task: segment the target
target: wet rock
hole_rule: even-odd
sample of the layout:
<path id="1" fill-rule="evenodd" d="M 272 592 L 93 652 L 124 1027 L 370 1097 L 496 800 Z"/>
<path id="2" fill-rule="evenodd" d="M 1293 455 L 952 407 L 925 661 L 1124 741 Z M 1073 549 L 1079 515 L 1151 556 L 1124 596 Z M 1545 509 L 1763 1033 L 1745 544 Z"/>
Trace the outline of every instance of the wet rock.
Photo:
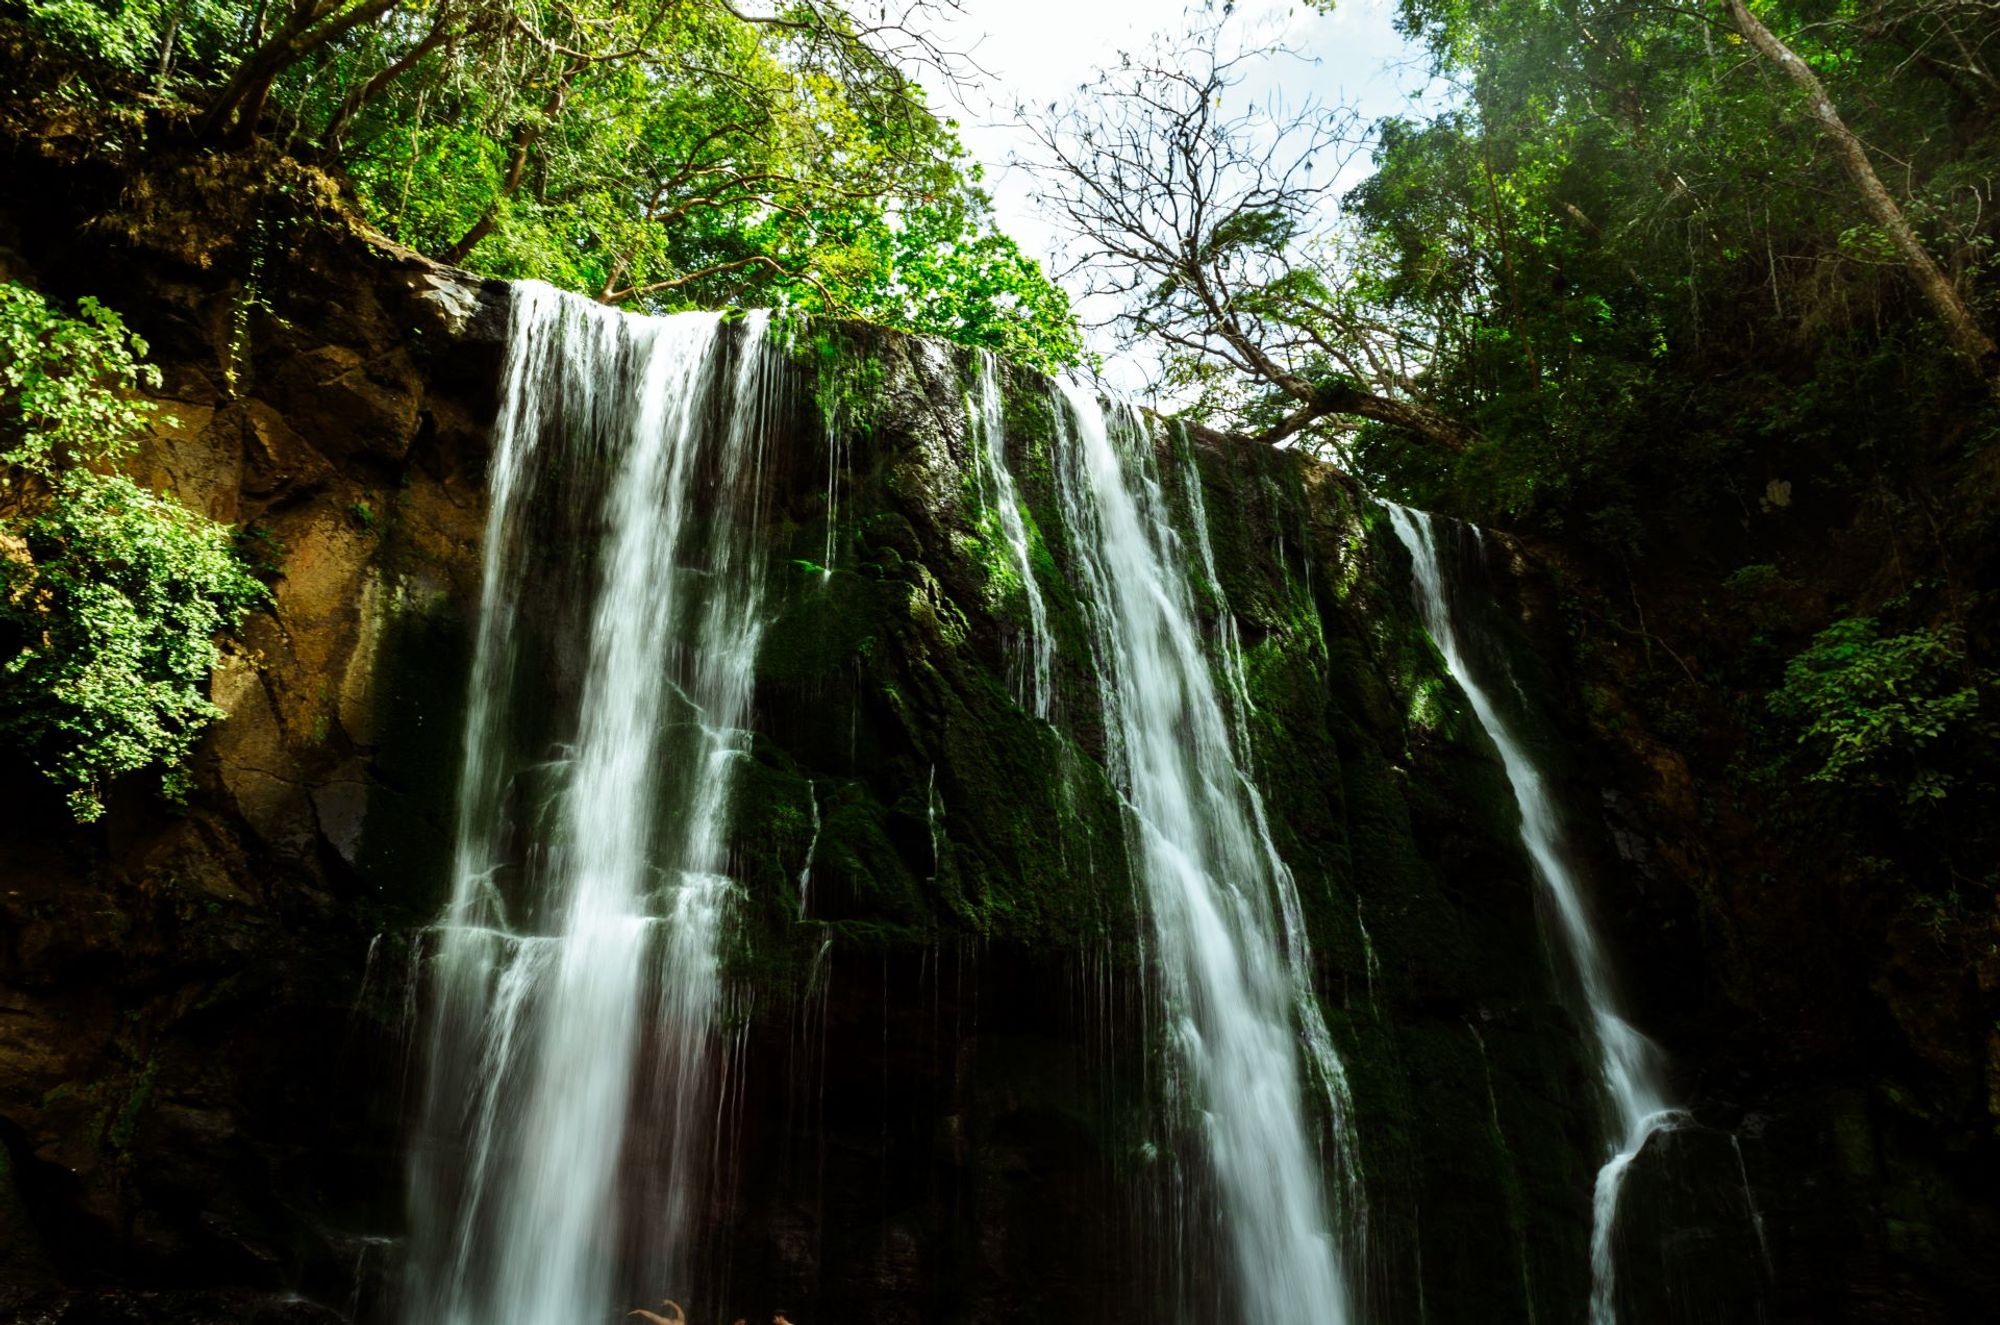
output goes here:
<path id="1" fill-rule="evenodd" d="M 0 972 L 0 1286 L 0 1321 L 326 1321 L 336 1313 L 262 1290 L 341 1281 L 328 1298 L 343 1301 L 355 1256 L 320 1229 L 341 1223 L 371 1235 L 395 1220 L 398 1051 L 393 1011 L 355 1013 L 364 955 L 380 928 L 411 924 L 429 885 L 381 888 L 364 853 L 372 802 L 446 802 L 455 729 L 447 713 L 384 730 L 377 700 L 449 661 L 457 622 L 448 605 L 477 581 L 485 436 L 505 322 L 505 290 L 369 244 L 305 206 L 316 219 L 277 228 L 255 264 L 235 241 L 245 198 L 270 180 L 185 160 L 139 182 L 8 143 L 0 212 L 6 271 L 62 299 L 97 295 L 147 339 L 163 375 L 162 420 L 131 463 L 136 476 L 241 529 L 273 592 L 210 682 L 227 715 L 196 753 L 197 790 L 184 809 L 161 804 L 151 778 L 113 787 L 104 823 L 79 830 L 31 768 L 0 766 Z M 443 788 L 426 797 L 384 780 L 418 767 Z M 210 1285 L 215 1292 L 92 1291 L 105 1284 Z"/>
<path id="2" fill-rule="evenodd" d="M 1763 1208 L 1750 1184 L 1739 1141 L 1729 1133 L 1695 1124 L 1653 1133 L 1627 1171 L 1614 1232 L 1619 1319 L 1675 1325 L 1724 1325 L 1761 1319 L 1769 1309 L 1774 1272 Z"/>

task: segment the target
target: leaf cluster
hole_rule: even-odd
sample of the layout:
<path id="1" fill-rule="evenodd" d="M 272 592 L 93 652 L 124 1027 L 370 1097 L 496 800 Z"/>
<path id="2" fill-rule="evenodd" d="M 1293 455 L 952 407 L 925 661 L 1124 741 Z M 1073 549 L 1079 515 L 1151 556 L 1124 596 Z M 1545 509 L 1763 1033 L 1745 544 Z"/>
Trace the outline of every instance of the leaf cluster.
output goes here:
<path id="1" fill-rule="evenodd" d="M 1950 624 L 1886 636 L 1876 618 L 1849 616 L 1823 629 L 1786 667 L 1783 683 L 1767 697 L 1770 711 L 1796 731 L 1795 741 L 1812 766 L 1806 776 L 1812 782 L 1849 790 L 1890 790 L 1906 805 L 1944 799 L 1955 779 L 1950 747 L 1992 737 L 1992 723 L 1982 717 L 1982 690 L 1990 690 L 1999 678 L 1969 668 L 1962 631 Z"/>
<path id="2" fill-rule="evenodd" d="M 1481 440 L 1458 460 L 1413 456 L 1392 436 L 1364 438 L 1357 458 L 1376 480 L 1405 498 L 1583 540 L 1628 557 L 1658 546 L 1663 535 L 1756 504 L 1777 439 L 1829 472 L 1910 425 L 1908 402 L 1962 417 L 1978 374 L 1955 358 L 1794 85 L 1742 41 L 1721 8 L 1582 0 L 1406 0 L 1401 19 L 1460 93 L 1442 114 L 1379 126 L 1375 173 L 1346 198 L 1380 254 L 1374 297 L 1432 329 L 1421 389 Z M 1988 77 L 1985 52 L 2000 35 L 2000 16 L 1970 5 L 1881 6 L 1778 0 L 1754 8 L 1816 70 L 1928 248 L 1974 307 L 1991 321 L 1992 187 L 2000 175 L 2000 85 Z"/>
<path id="3" fill-rule="evenodd" d="M 101 467 L 132 448 L 153 407 L 124 393 L 158 381 L 156 370 L 141 361 L 146 348 L 109 309 L 87 298 L 70 317 L 20 285 L 0 285 L 0 436 L 18 507 L 0 525 L 0 736 L 23 751 L 64 794 L 75 818 L 86 823 L 103 814 L 105 786 L 121 775 L 156 768 L 170 798 L 187 788 L 186 760 L 208 723 L 224 715 L 205 692 L 219 658 L 217 639 L 268 595 L 237 555 L 234 530 Z"/>
<path id="4" fill-rule="evenodd" d="M 5 401 L 6 417 L 0 428 L 0 464 L 43 481 L 53 481 L 60 469 L 115 460 L 130 450 L 155 412 L 154 404 L 129 393 L 159 384 L 158 369 L 141 361 L 148 350 L 143 340 L 127 331 L 118 315 L 89 296 L 79 300 L 75 317 L 65 315 L 27 287 L 11 282 L 0 285 L 0 401 Z"/>

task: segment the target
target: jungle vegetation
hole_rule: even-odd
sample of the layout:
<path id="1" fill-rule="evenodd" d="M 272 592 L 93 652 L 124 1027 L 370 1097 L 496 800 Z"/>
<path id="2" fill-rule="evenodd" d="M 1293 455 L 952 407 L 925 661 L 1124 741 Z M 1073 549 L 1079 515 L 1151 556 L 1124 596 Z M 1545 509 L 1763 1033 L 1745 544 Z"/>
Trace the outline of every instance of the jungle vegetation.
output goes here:
<path id="1" fill-rule="evenodd" d="M 120 775 L 155 769 L 169 800 L 182 798 L 190 782 L 184 763 L 208 723 L 224 715 L 206 691 L 220 654 L 216 640 L 267 594 L 236 552 L 235 530 L 115 471 L 159 411 L 135 391 L 159 385 L 158 370 L 143 362 L 147 347 L 108 307 L 86 297 L 73 317 L 17 283 L 0 284 L 0 434 L 5 486 L 0 535 L 0 734 L 23 750 L 63 793 L 76 820 L 87 823 L 103 815 L 106 785 Z"/>
<path id="2" fill-rule="evenodd" d="M 31 0 L 5 9 L 59 72 L 58 93 L 111 132 L 137 132 L 139 152 L 279 157 L 323 173 L 365 225 L 432 258 L 507 279 L 535 278 L 637 312 L 751 304 L 858 317 L 987 348 L 1052 370 L 1078 362 L 1083 348 L 1064 293 L 992 221 L 990 204 L 951 123 L 930 108 L 916 71 L 957 75 L 962 58 L 925 34 L 929 0 L 872 20 L 825 0 L 768 5 L 692 0 Z M 229 529 L 118 472 L 156 418 L 143 395 L 159 378 L 113 308 L 90 298 L 67 310 L 15 282 L 0 287 L 0 454 L 7 485 L 0 536 L 0 728 L 65 794 L 78 821 L 99 818 L 111 779 L 151 768 L 171 799 L 186 788 L 185 758 L 218 710 L 206 693 L 221 637 L 266 596 Z"/>

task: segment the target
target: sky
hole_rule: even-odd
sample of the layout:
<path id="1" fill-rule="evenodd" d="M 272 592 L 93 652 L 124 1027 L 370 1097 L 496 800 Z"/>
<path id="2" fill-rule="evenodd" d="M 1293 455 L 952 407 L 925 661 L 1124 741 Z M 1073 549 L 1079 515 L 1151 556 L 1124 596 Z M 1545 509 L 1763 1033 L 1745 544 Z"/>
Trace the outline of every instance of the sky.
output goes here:
<path id="1" fill-rule="evenodd" d="M 1101 66 L 1116 62 L 1119 50 L 1143 46 L 1154 31 L 1186 27 L 1179 0 L 961 0 L 959 15 L 937 34 L 946 45 L 969 52 L 985 72 L 979 85 L 955 90 L 930 77 L 934 105 L 959 120 L 963 142 L 985 167 L 999 225 L 1050 271 L 1060 270 L 1062 233 L 1036 204 L 1033 175 L 1008 161 L 1032 151 L 1033 142 L 1008 112 L 1016 101 L 1039 105 L 1066 99 Z M 1420 52 L 1394 31 L 1394 0 L 1342 0 L 1329 15 L 1286 0 L 1238 0 L 1232 26 L 1275 34 L 1306 60 L 1287 60 L 1271 70 L 1286 96 L 1295 101 L 1309 95 L 1325 103 L 1353 103 L 1365 124 L 1396 113 L 1412 114 L 1437 101 Z M 1124 386 L 1139 367 L 1128 363 L 1107 375 Z M 1253 76 L 1248 90 L 1262 94 Z M 1354 169 L 1365 169 L 1365 154 Z"/>

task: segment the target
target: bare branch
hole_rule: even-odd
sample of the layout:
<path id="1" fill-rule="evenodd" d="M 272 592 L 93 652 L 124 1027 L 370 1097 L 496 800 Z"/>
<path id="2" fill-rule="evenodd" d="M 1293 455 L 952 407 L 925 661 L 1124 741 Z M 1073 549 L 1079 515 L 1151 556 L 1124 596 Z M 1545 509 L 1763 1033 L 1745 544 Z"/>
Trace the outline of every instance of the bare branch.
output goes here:
<path id="1" fill-rule="evenodd" d="M 1125 53 L 1067 102 L 1018 112 L 1038 146 L 1030 165 L 1042 179 L 1044 203 L 1073 234 L 1068 272 L 1082 279 L 1088 295 L 1116 302 L 1125 341 L 1160 346 L 1198 372 L 1202 363 L 1227 370 L 1248 386 L 1274 389 L 1297 403 L 1293 413 L 1262 436 L 1275 443 L 1331 415 L 1373 420 L 1404 429 L 1451 450 L 1464 449 L 1471 433 L 1417 400 L 1411 364 L 1420 371 L 1431 350 L 1420 330 L 1365 308 L 1358 268 L 1362 248 L 1338 211 L 1335 188 L 1366 139 L 1349 106 L 1253 100 L 1245 87 L 1270 62 L 1299 58 L 1281 45 L 1237 42 L 1226 14 L 1138 53 Z"/>

